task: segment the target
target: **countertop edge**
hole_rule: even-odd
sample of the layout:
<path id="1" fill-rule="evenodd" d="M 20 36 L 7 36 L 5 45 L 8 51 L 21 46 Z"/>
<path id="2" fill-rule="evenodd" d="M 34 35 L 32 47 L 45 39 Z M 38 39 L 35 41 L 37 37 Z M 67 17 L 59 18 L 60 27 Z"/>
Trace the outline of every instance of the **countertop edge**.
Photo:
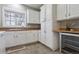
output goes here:
<path id="1" fill-rule="evenodd" d="M 64 30 L 53 30 L 53 32 L 57 32 L 62 33 L 60 32 L 65 33 L 79 33 L 78 29 L 77 31 L 75 30 L 70 31 Z"/>

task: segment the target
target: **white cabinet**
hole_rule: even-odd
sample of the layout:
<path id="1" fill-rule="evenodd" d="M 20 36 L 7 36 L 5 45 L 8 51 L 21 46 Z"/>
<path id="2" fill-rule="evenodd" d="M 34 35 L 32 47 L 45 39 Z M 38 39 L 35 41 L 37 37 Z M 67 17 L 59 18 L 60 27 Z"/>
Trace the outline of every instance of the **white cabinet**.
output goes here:
<path id="1" fill-rule="evenodd" d="M 45 22 L 46 18 L 46 5 L 44 5 L 39 9 L 41 9 L 40 14 L 40 22 Z"/>
<path id="2" fill-rule="evenodd" d="M 41 18 L 40 16 L 41 24 L 41 37 L 40 42 L 41 42 L 53 50 L 56 50 L 58 47 L 58 42 L 56 38 L 53 33 L 53 30 L 54 26 L 53 28 L 54 22 L 57 20 L 53 17 L 56 16 L 55 12 L 56 14 L 56 9 L 53 8 L 56 8 L 56 5 L 46 4 L 47 5 L 43 5 L 41 8 L 41 13 L 40 11 Z M 42 16 L 43 15 L 45 16 Z M 54 44 L 54 42 L 55 42 L 55 43 Z"/>
<path id="3" fill-rule="evenodd" d="M 5 48 L 5 37 L 4 32 L 0 32 L 0 54 L 2 54 L 6 53 Z"/>
<path id="4" fill-rule="evenodd" d="M 16 31 L 18 32 L 14 32 L 14 37 L 17 43 L 16 45 L 26 44 L 28 40 L 27 37 L 27 31 Z"/>
<path id="5" fill-rule="evenodd" d="M 72 19 L 79 18 L 79 4 L 58 4 L 57 7 L 57 20 L 61 20 Z"/>
<path id="6" fill-rule="evenodd" d="M 46 30 L 45 32 L 46 26 L 46 5 L 43 5 L 41 8 L 40 15 L 41 27 L 41 39 L 38 40 L 44 44 L 46 44 Z"/>
<path id="7" fill-rule="evenodd" d="M 45 44 L 46 44 L 46 26 L 45 22 L 41 22 L 41 39 L 39 41 Z"/>
<path id="8" fill-rule="evenodd" d="M 47 46 L 51 47 L 49 48 L 53 47 L 52 48 L 54 47 L 52 46 L 54 41 L 52 40 L 54 40 L 53 37 L 54 39 L 53 34 L 52 29 L 53 31 L 52 26 L 52 21 L 47 21 L 46 24 L 46 40 Z"/>
<path id="9" fill-rule="evenodd" d="M 46 4 L 46 10 L 45 11 L 47 12 L 45 14 L 46 23 L 47 21 L 53 21 L 53 18 L 52 18 L 54 16 L 53 14 L 56 14 L 54 12 L 51 12 L 54 11 L 54 9 L 57 10 L 54 8 L 54 5 L 53 6 L 51 4 Z M 56 15 L 55 16 L 56 16 Z"/>
<path id="10" fill-rule="evenodd" d="M 79 4 L 69 4 L 69 18 L 74 18 L 79 17 Z"/>
<path id="11" fill-rule="evenodd" d="M 38 41 L 39 37 L 39 31 L 14 31 L 12 32 L 6 32 L 5 38 L 6 42 L 5 45 L 6 43 L 6 47 L 10 47 L 23 44 L 26 44 Z"/>
<path id="12" fill-rule="evenodd" d="M 62 20 L 66 19 L 67 15 L 67 5 L 65 4 L 58 4 L 57 7 L 57 20 Z"/>
<path id="13" fill-rule="evenodd" d="M 17 43 L 14 38 L 13 32 L 6 32 L 5 37 L 7 38 L 5 39 L 6 43 L 5 42 L 6 47 L 8 47 L 15 46 Z"/>
<path id="14" fill-rule="evenodd" d="M 38 40 L 44 44 L 46 44 L 46 30 L 45 32 L 46 26 L 46 5 L 43 5 L 41 8 L 40 15 L 41 27 L 41 39 Z"/>
<path id="15" fill-rule="evenodd" d="M 27 9 L 27 23 L 40 23 L 40 12 L 35 10 L 29 9 Z"/>
<path id="16" fill-rule="evenodd" d="M 6 37 L 5 35 L 6 39 L 6 47 L 10 47 L 18 45 L 23 43 L 21 40 L 23 39 L 22 35 L 20 33 L 16 32 L 12 31 L 14 32 L 6 32 Z M 21 35 L 21 36 L 20 37 L 20 35 Z"/>
<path id="17" fill-rule="evenodd" d="M 37 31 L 27 31 L 28 35 L 27 33 L 27 37 L 29 41 L 30 42 L 34 42 L 38 41 L 39 37 L 38 34 L 39 36 L 39 32 Z"/>

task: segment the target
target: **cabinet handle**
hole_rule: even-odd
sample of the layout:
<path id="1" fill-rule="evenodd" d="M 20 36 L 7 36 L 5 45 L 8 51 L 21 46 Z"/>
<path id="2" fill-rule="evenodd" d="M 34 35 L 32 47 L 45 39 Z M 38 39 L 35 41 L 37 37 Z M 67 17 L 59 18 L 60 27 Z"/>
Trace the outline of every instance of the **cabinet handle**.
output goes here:
<path id="1" fill-rule="evenodd" d="M 1 34 L 0 37 L 3 37 L 5 35 Z"/>
<path id="2" fill-rule="evenodd" d="M 46 33 L 45 29 L 44 32 L 45 33 Z"/>
<path id="3" fill-rule="evenodd" d="M 70 12 L 69 15 L 70 17 Z"/>
<path id="4" fill-rule="evenodd" d="M 19 36 L 15 35 L 14 34 L 14 38 L 17 38 Z"/>
<path id="5" fill-rule="evenodd" d="M 41 21 L 44 22 L 45 22 L 45 20 Z"/>
<path id="6" fill-rule="evenodd" d="M 35 36 L 35 34 L 32 35 Z"/>
<path id="7" fill-rule="evenodd" d="M 66 17 L 67 17 L 66 13 L 65 16 Z"/>

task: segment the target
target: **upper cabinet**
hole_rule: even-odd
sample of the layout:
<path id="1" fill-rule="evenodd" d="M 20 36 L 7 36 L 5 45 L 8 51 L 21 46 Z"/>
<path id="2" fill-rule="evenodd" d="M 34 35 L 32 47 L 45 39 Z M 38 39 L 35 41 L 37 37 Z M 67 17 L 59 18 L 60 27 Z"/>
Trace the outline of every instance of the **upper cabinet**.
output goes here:
<path id="1" fill-rule="evenodd" d="M 52 20 L 52 16 L 53 18 L 55 13 L 54 12 L 56 12 L 53 10 L 55 9 L 53 4 L 53 6 L 50 4 L 46 4 L 46 6 L 45 4 L 46 8 L 45 12 L 46 10 L 45 16 L 46 14 L 46 21 L 53 21 L 51 20 L 55 21 L 53 20 L 54 18 Z M 53 13 L 52 11 L 53 11 L 54 11 Z"/>
<path id="2" fill-rule="evenodd" d="M 45 22 L 46 18 L 46 5 L 44 5 L 39 9 L 41 9 L 40 14 L 40 22 Z"/>
<path id="3" fill-rule="evenodd" d="M 79 4 L 69 4 L 69 18 L 78 18 L 79 16 Z"/>
<path id="4" fill-rule="evenodd" d="M 79 16 L 79 4 L 58 4 L 57 7 L 57 20 L 64 20 L 69 19 L 78 18 Z"/>
<path id="5" fill-rule="evenodd" d="M 27 23 L 38 23 L 39 25 L 40 21 L 40 11 L 33 10 L 31 9 L 27 9 Z"/>
<path id="6" fill-rule="evenodd" d="M 52 21 L 53 20 L 53 22 L 56 17 L 56 5 L 53 5 L 53 8 L 51 4 L 46 4 L 44 5 L 39 9 L 41 9 L 40 14 L 40 22 Z M 55 11 L 53 12 L 50 11 Z M 53 16 L 53 19 L 52 18 Z"/>
<path id="7" fill-rule="evenodd" d="M 57 7 L 57 20 L 61 20 L 66 19 L 67 15 L 67 5 L 65 4 L 58 4 Z"/>

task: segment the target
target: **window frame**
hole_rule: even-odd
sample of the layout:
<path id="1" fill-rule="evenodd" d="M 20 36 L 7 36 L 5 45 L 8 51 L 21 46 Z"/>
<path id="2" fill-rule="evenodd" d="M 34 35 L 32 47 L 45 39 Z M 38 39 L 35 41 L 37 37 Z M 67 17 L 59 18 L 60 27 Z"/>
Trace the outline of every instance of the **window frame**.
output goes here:
<path id="1" fill-rule="evenodd" d="M 27 19 L 26 14 L 27 16 L 27 9 L 26 11 L 17 9 L 5 7 L 3 7 L 2 10 L 2 26 L 4 27 L 26 27 Z M 17 13 L 21 13 L 24 14 L 24 19 L 25 23 L 24 21 L 24 26 L 18 25 L 17 24 L 14 26 L 10 25 L 8 26 L 6 24 L 5 14 L 5 10 L 10 11 Z M 17 22 L 17 21 L 16 20 L 16 22 Z"/>

